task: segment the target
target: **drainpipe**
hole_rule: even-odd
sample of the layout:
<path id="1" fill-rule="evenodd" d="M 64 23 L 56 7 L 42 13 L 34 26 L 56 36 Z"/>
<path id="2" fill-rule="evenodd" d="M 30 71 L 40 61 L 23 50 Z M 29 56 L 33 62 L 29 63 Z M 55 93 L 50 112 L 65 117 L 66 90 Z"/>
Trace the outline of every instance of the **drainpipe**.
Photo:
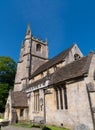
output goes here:
<path id="1" fill-rule="evenodd" d="M 45 88 L 44 90 L 44 123 L 46 123 L 46 109 L 45 98 Z"/>

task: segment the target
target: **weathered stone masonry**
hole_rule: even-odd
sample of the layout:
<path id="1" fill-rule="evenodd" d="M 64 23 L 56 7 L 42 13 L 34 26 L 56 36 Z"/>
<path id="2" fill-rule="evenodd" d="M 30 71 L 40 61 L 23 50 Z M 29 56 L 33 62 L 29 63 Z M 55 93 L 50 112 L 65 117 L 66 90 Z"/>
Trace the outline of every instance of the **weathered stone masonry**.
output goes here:
<path id="1" fill-rule="evenodd" d="M 6 105 L 5 116 L 6 119 L 10 120 L 11 124 L 13 122 L 24 120 L 31 120 L 44 121 L 44 123 L 49 124 L 67 127 L 73 130 L 77 126 L 82 124 L 86 126 L 91 130 L 95 130 L 95 56 L 94 52 L 89 53 L 87 56 L 83 56 L 83 55 L 76 43 L 70 46 L 70 47 L 51 59 L 49 61 L 48 56 L 48 45 L 47 40 L 43 41 L 40 39 L 34 37 L 31 30 L 29 24 L 28 26 L 24 40 L 22 44 L 19 61 L 18 62 L 16 76 L 15 78 L 14 91 L 10 91 L 9 94 Z"/>

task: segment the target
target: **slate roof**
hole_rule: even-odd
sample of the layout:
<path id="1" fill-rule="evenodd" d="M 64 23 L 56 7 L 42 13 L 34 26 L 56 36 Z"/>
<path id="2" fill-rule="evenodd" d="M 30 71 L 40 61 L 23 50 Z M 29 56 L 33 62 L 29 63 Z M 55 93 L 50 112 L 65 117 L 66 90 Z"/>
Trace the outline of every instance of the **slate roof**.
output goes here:
<path id="1" fill-rule="evenodd" d="M 23 91 L 31 87 L 33 87 L 43 83 L 43 85 L 46 80 L 46 77 L 43 78 L 34 82 L 30 84 L 26 87 L 23 89 Z"/>
<path id="2" fill-rule="evenodd" d="M 83 57 L 79 60 L 77 60 L 73 62 L 66 65 L 60 69 L 55 72 L 52 76 L 50 83 L 51 84 L 56 84 L 56 83 L 72 79 L 78 77 L 83 76 L 83 75 L 88 73 L 90 64 L 91 63 L 91 59 L 93 55 L 91 52 L 88 56 L 84 57 Z"/>
<path id="3" fill-rule="evenodd" d="M 23 90 L 27 90 L 28 88 L 38 86 L 40 84 L 44 84 L 44 83 L 47 79 L 48 77 L 50 81 L 49 84 L 49 86 L 53 84 L 55 84 L 66 81 L 73 80 L 71 79 L 82 77 L 86 75 L 84 74 L 88 74 L 89 69 L 91 61 L 93 54 L 94 53 L 90 53 L 90 54 L 86 56 L 81 58 L 81 59 L 74 61 L 73 62 L 66 65 L 61 68 L 59 68 L 59 69 L 54 72 L 56 73 L 50 74 L 49 75 L 45 77 L 30 84 L 28 84 L 30 85 Z"/>
<path id="4" fill-rule="evenodd" d="M 11 106 L 16 107 L 28 107 L 27 96 L 25 92 L 12 92 L 13 105 Z"/>
<path id="5" fill-rule="evenodd" d="M 59 63 L 64 60 L 66 56 L 67 56 L 69 52 L 73 47 L 75 44 L 74 44 L 67 49 L 63 51 L 53 58 L 48 61 L 42 65 L 32 74 L 30 78 L 32 78 L 42 72 L 55 65 L 58 63 Z"/>
<path id="6" fill-rule="evenodd" d="M 50 79 L 52 76 L 52 74 L 49 74 L 49 75 L 43 78 L 36 81 L 30 84 L 26 87 L 23 89 L 23 91 L 29 89 L 27 88 L 38 86 L 39 84 L 43 84 L 47 81 L 45 80 L 48 80 L 48 76 L 49 76 Z"/>

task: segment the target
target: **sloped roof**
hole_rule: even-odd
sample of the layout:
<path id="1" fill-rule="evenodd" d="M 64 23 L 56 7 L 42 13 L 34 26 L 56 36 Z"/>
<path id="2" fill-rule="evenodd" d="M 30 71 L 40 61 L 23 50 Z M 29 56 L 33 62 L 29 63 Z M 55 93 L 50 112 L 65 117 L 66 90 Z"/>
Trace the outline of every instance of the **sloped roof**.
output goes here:
<path id="1" fill-rule="evenodd" d="M 56 56 L 51 59 L 42 65 L 32 74 L 30 78 L 32 78 L 42 72 L 53 66 L 62 61 L 63 61 L 68 54 L 71 49 L 72 49 L 75 44 L 74 44 L 67 49 L 63 51 Z"/>
<path id="2" fill-rule="evenodd" d="M 13 107 L 28 107 L 27 96 L 25 92 L 14 92 L 12 93 L 13 103 Z"/>
<path id="3" fill-rule="evenodd" d="M 23 91 L 26 90 L 31 87 L 38 86 L 40 84 L 44 83 L 46 81 L 46 77 L 43 78 L 38 80 L 28 85 L 27 87 L 23 88 Z"/>
<path id="4" fill-rule="evenodd" d="M 50 74 L 49 75 L 45 77 L 30 84 L 28 84 L 30 85 L 23 90 L 27 90 L 28 88 L 38 86 L 39 84 L 43 84 L 47 79 L 48 77 L 50 81 L 49 84 L 50 85 L 55 84 L 66 81 L 71 80 L 75 78 L 77 78 L 85 76 L 85 74 L 88 74 L 89 69 L 91 61 L 93 54 L 94 53 L 90 53 L 90 54 L 86 56 L 81 58 L 81 59 L 74 61 L 73 62 L 66 65 L 61 68 L 59 68 L 59 69 L 54 72 L 56 73 Z"/>
<path id="5" fill-rule="evenodd" d="M 73 61 L 75 62 L 70 63 L 58 70 L 53 74 L 51 79 L 50 84 L 56 84 L 56 83 L 72 79 L 78 77 L 82 76 L 87 73 L 88 73 L 90 64 L 91 63 L 91 59 L 93 55 L 93 54 L 90 53 L 88 56 L 84 57 L 83 57 L 79 60 Z"/>

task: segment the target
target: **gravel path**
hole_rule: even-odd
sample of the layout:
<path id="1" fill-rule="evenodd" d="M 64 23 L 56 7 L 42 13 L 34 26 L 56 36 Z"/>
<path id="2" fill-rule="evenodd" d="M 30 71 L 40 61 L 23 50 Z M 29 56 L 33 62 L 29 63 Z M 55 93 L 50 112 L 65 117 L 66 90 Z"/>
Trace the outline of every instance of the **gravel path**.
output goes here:
<path id="1" fill-rule="evenodd" d="M 8 126 L 6 127 L 1 127 L 1 130 L 42 130 L 39 128 L 25 128 L 13 126 Z"/>

